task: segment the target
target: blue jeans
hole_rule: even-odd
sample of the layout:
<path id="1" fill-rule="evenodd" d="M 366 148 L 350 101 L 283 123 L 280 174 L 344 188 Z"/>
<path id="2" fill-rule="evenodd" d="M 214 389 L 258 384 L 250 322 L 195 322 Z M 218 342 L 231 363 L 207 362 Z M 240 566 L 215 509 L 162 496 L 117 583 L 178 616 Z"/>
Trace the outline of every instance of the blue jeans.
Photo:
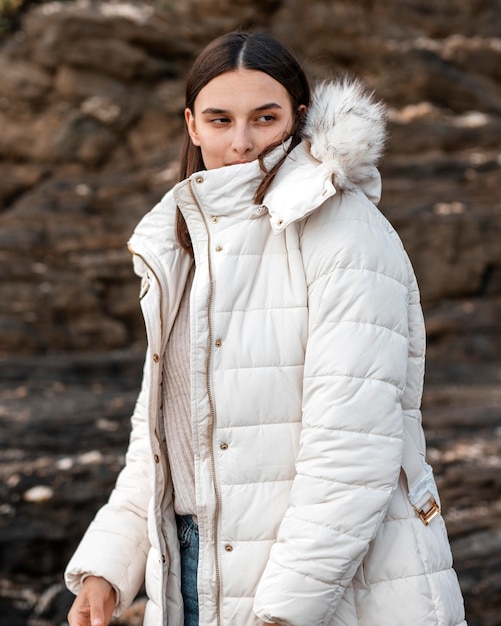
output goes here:
<path id="1" fill-rule="evenodd" d="M 184 605 L 184 626 L 199 626 L 199 611 L 197 581 L 197 574 L 199 554 L 199 535 L 198 526 L 191 516 L 176 516 L 178 537 L 180 544 L 181 566 L 181 588 Z"/>

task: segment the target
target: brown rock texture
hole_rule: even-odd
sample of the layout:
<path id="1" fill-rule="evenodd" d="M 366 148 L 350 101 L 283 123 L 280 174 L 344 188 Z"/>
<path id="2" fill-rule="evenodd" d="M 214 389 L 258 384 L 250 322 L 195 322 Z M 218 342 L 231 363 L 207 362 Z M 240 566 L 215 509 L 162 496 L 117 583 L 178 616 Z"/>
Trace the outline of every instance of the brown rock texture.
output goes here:
<path id="1" fill-rule="evenodd" d="M 29 5 L 15 29 L 2 37 L 0 50 L 0 368 L 0 626 L 60 626 L 70 599 L 61 586 L 61 570 L 94 512 L 106 498 L 121 465 L 128 437 L 128 421 L 140 380 L 144 330 L 138 304 L 138 285 L 125 244 L 139 218 L 175 183 L 183 118 L 184 76 L 195 56 L 213 37 L 240 27 L 266 31 L 279 37 L 295 51 L 313 81 L 348 72 L 361 77 L 389 107 L 390 139 L 382 165 L 383 195 L 380 207 L 401 235 L 420 281 L 428 334 L 428 364 L 424 408 L 430 458 L 438 473 L 456 564 L 465 595 L 470 626 L 501 625 L 501 524 L 500 520 L 501 348 L 501 4 L 500 0 L 172 0 L 165 2 L 73 0 Z M 142 601 L 121 623 L 137 624 Z"/>

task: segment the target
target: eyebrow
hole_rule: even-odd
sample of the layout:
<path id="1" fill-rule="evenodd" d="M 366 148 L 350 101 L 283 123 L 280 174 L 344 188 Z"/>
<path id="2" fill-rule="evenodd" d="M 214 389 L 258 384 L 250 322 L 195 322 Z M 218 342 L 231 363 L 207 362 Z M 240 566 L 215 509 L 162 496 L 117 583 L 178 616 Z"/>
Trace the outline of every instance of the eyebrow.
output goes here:
<path id="1" fill-rule="evenodd" d="M 270 102 L 272 103 L 267 103 L 259 106 L 252 110 L 252 112 L 259 112 L 264 110 L 277 109 L 283 109 L 278 103 Z M 202 114 L 226 114 L 231 113 L 227 110 L 212 107 L 208 107 L 202 111 Z"/>

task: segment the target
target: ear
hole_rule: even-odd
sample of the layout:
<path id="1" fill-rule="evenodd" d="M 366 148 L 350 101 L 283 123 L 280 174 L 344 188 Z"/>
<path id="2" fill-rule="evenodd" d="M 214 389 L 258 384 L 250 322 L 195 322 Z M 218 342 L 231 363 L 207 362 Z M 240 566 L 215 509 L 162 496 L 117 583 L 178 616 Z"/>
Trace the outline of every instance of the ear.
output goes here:
<path id="1" fill-rule="evenodd" d="M 194 115 L 190 108 L 186 108 L 184 112 L 185 120 L 188 132 L 192 142 L 196 146 L 200 146 L 200 142 L 196 128 Z"/>
<path id="2" fill-rule="evenodd" d="M 298 107 L 297 112 L 302 116 L 304 116 L 307 110 L 307 106 L 303 104 Z"/>

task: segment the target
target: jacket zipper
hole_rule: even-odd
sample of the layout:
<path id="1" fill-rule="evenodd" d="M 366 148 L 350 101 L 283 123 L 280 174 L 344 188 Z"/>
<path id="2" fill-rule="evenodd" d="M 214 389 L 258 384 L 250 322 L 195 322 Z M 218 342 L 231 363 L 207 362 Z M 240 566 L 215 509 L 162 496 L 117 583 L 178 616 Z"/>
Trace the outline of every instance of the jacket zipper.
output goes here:
<path id="1" fill-rule="evenodd" d="M 220 598 L 221 596 L 221 584 L 218 551 L 218 543 L 217 532 L 219 520 L 220 508 L 220 497 L 217 480 L 213 443 L 213 439 L 215 426 L 215 413 L 210 374 L 210 369 L 212 358 L 212 315 L 213 285 L 212 268 L 210 250 L 211 242 L 210 229 L 205 216 L 197 199 L 192 187 L 191 180 L 188 178 L 188 184 L 191 195 L 204 221 L 208 238 L 208 258 L 209 290 L 207 303 L 208 345 L 205 373 L 206 379 L 206 383 L 209 405 L 209 439 L 211 446 L 211 470 L 214 487 L 215 505 L 214 528 L 214 555 L 215 577 L 215 590 L 216 620 L 217 626 L 221 626 Z"/>
<path id="2" fill-rule="evenodd" d="M 158 432 L 157 424 L 155 424 L 154 435 L 161 451 L 162 469 L 164 478 L 162 482 L 162 492 L 160 495 L 159 507 L 161 508 L 163 500 L 165 496 L 167 471 L 166 452 L 163 447 L 161 438 Z M 167 562 L 167 571 L 165 581 L 165 586 L 167 583 L 167 578 L 170 570 L 171 562 L 171 556 L 166 538 L 163 529 L 163 525 L 156 520 L 157 531 L 162 542 L 165 550 Z M 159 279 L 157 273 L 153 270 L 151 266 L 142 255 L 134 251 L 132 247 L 128 244 L 128 249 L 130 253 L 140 258 L 154 277 L 159 287 L 160 297 L 160 302 L 163 303 L 163 294 L 161 281 Z M 162 338 L 164 326 L 162 306 L 159 307 L 160 327 L 160 336 Z M 158 412 L 160 405 L 160 382 L 156 389 L 157 399 L 156 404 Z M 163 614 L 166 625 L 167 612 L 164 606 Z M 166 595 L 162 593 L 162 598 Z"/>

